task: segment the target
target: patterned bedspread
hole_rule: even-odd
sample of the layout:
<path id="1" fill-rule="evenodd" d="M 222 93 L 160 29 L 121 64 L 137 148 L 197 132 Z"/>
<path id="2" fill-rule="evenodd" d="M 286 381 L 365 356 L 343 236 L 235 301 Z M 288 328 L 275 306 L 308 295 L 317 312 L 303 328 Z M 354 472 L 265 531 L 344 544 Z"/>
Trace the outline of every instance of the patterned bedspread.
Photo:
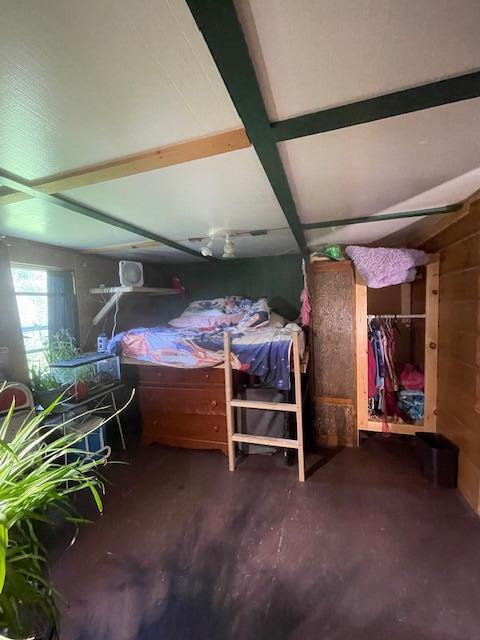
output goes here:
<path id="1" fill-rule="evenodd" d="M 161 365 L 182 368 L 198 368 L 214 366 L 223 363 L 223 333 L 226 329 L 231 332 L 232 341 L 233 367 L 256 375 L 263 381 L 280 390 L 290 389 L 290 355 L 293 330 L 301 331 L 298 325 L 290 324 L 282 328 L 269 325 L 256 328 L 241 329 L 237 326 L 220 327 L 207 331 L 192 329 L 167 327 L 147 328 L 138 328 L 116 335 L 109 343 L 109 352 Z"/>

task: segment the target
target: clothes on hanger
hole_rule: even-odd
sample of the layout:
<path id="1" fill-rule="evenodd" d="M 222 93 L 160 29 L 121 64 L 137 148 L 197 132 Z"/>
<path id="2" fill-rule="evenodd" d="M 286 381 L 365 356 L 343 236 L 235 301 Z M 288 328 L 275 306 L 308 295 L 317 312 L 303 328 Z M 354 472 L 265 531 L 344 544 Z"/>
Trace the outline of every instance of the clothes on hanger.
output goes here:
<path id="1" fill-rule="evenodd" d="M 383 431 L 388 431 L 388 420 L 400 420 L 406 423 L 411 423 L 423 417 L 423 392 L 416 391 L 415 398 L 402 392 L 396 360 L 396 345 L 397 319 L 389 317 L 385 318 L 372 316 L 368 320 L 368 381 L 369 413 L 372 418 L 382 418 L 384 424 Z"/>

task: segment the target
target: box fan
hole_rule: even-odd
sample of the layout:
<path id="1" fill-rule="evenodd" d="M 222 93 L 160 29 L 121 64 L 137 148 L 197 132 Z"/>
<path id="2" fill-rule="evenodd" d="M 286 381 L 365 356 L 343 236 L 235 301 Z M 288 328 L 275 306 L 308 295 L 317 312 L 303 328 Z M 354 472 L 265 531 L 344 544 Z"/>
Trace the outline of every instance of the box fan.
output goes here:
<path id="1" fill-rule="evenodd" d="M 119 274 L 121 286 L 136 287 L 142 287 L 144 283 L 143 272 L 143 266 L 140 262 L 121 260 L 119 263 Z"/>
<path id="2" fill-rule="evenodd" d="M 120 286 L 106 287 L 103 285 L 99 287 L 90 289 L 90 293 L 104 296 L 109 293 L 111 297 L 105 302 L 100 310 L 95 316 L 92 321 L 92 325 L 97 325 L 115 305 L 116 306 L 123 295 L 131 294 L 166 295 L 179 295 L 180 289 L 176 288 L 154 287 L 144 287 L 143 267 L 142 263 L 133 261 L 121 260 L 119 263 L 119 272 Z"/>

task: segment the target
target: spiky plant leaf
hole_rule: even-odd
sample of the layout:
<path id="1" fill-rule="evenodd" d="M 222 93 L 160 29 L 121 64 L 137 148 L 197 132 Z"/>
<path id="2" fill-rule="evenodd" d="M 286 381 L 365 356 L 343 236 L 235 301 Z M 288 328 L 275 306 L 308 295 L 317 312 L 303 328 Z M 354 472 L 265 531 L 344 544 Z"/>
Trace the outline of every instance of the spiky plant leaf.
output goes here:
<path id="1" fill-rule="evenodd" d="M 77 514 L 71 501 L 72 494 L 85 489 L 89 491 L 99 511 L 103 509 L 101 494 L 104 490 L 104 483 L 97 470 L 106 463 L 106 458 L 91 458 L 89 454 L 75 445 L 116 415 L 109 416 L 86 433 L 78 433 L 72 430 L 65 433 L 58 426 L 42 427 L 42 423 L 51 414 L 59 399 L 40 413 L 29 415 L 14 436 L 7 443 L 7 437 L 14 410 L 13 404 L 8 412 L 0 429 L 0 640 L 5 637 L 1 635 L 6 633 L 13 638 L 26 638 L 46 621 L 54 625 L 55 633 L 58 629 L 58 609 L 56 600 L 60 597 L 53 588 L 49 580 L 47 552 L 37 536 L 37 523 L 52 524 L 49 514 L 52 510 L 57 510 L 77 527 L 86 521 Z M 77 415 L 72 421 L 79 420 Z"/>

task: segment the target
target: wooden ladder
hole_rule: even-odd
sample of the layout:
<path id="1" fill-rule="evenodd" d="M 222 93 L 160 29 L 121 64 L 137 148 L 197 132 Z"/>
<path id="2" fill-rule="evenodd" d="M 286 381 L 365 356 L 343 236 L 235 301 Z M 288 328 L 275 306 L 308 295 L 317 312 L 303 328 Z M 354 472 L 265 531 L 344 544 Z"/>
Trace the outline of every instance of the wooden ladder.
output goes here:
<path id="1" fill-rule="evenodd" d="M 270 402 L 242 400 L 233 398 L 232 370 L 231 365 L 231 339 L 229 331 L 224 333 L 225 383 L 226 405 L 228 452 L 229 470 L 234 471 L 236 466 L 235 443 L 245 443 L 294 449 L 298 450 L 298 473 L 300 482 L 305 482 L 305 467 L 303 433 L 302 394 L 301 385 L 301 370 L 298 332 L 292 333 L 295 397 L 295 403 Z M 297 438 L 295 439 L 270 437 L 244 434 L 235 432 L 235 417 L 234 412 L 235 408 L 257 409 L 274 411 L 291 412 L 296 414 Z"/>

